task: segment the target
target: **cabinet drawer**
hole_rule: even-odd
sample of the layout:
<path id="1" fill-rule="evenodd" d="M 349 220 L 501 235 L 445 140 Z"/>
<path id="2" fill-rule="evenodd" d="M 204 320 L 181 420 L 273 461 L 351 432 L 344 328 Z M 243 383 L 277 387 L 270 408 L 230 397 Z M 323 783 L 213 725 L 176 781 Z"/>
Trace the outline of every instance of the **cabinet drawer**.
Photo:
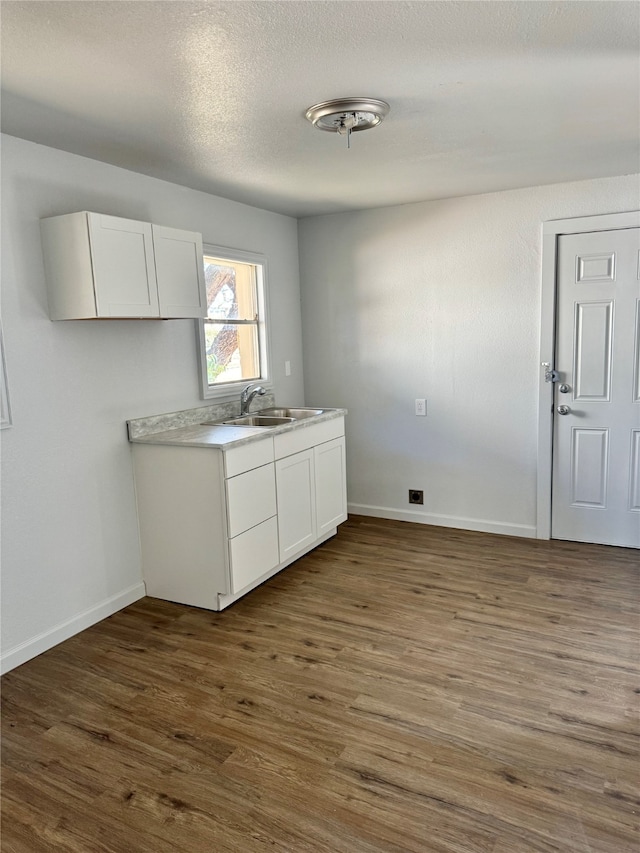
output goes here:
<path id="1" fill-rule="evenodd" d="M 334 439 L 344 435 L 344 417 L 339 417 L 324 422 L 274 436 L 275 459 L 280 459 Z"/>
<path id="2" fill-rule="evenodd" d="M 225 476 L 229 478 L 274 461 L 274 452 L 273 437 L 268 437 L 229 450 L 224 452 Z"/>
<path id="3" fill-rule="evenodd" d="M 232 593 L 235 594 L 277 566 L 279 562 L 278 535 L 277 519 L 274 517 L 239 535 L 230 541 L 229 545 L 230 551 L 231 581 Z"/>
<path id="4" fill-rule="evenodd" d="M 228 528 L 228 534 L 230 538 L 238 535 L 275 515 L 277 511 L 276 504 L 275 475 L 274 463 L 271 463 L 226 480 Z"/>

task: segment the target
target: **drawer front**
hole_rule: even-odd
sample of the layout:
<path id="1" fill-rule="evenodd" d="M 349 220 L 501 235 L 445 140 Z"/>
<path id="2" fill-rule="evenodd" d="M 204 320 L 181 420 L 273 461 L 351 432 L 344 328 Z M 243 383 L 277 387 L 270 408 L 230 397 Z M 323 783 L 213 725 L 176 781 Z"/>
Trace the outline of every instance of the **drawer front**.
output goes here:
<path id="1" fill-rule="evenodd" d="M 334 439 L 344 435 L 344 417 L 339 417 L 327 421 L 274 436 L 275 459 L 280 459 Z"/>
<path id="2" fill-rule="evenodd" d="M 276 505 L 275 472 L 274 464 L 271 463 L 226 480 L 228 534 L 230 538 L 238 535 L 275 515 L 277 511 Z"/>
<path id="3" fill-rule="evenodd" d="M 274 461 L 274 454 L 273 437 L 268 437 L 236 447 L 224 452 L 225 468 L 225 476 L 229 478 Z"/>
<path id="4" fill-rule="evenodd" d="M 230 541 L 231 587 L 234 595 L 266 573 L 277 566 L 279 562 L 278 535 L 277 519 L 274 517 L 241 534 Z"/>

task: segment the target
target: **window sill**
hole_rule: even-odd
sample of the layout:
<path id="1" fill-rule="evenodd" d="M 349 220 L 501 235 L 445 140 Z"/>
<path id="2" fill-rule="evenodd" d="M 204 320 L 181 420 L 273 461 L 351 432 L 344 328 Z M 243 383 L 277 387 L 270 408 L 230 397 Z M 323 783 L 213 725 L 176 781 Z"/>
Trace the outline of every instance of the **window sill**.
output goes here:
<path id="1" fill-rule="evenodd" d="M 211 387 L 202 390 L 202 399 L 207 400 L 213 400 L 221 403 L 239 400 L 243 389 L 249 385 L 261 385 L 269 395 L 273 393 L 273 383 L 265 380 L 257 380 L 240 382 L 227 385 L 219 388 Z"/>

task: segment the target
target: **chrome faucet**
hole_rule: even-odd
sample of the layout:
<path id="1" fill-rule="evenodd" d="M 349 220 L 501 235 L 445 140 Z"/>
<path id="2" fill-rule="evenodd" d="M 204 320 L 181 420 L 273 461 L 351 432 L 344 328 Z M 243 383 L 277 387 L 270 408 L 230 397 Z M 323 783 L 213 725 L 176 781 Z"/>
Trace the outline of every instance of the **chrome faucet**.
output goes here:
<path id="1" fill-rule="evenodd" d="M 241 416 L 248 414 L 250 405 L 253 399 L 256 395 L 263 396 L 267 391 L 261 386 L 254 386 L 250 384 L 243 389 L 241 394 L 240 411 Z"/>

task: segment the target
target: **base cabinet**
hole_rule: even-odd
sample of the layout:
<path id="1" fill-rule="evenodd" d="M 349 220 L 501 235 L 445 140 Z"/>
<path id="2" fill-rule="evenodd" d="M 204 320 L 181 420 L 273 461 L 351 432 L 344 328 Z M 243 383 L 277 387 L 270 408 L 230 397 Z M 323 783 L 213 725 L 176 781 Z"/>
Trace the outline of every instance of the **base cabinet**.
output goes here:
<path id="1" fill-rule="evenodd" d="M 281 562 L 307 550 L 312 543 L 334 529 L 347 518 L 345 456 L 345 443 L 344 436 L 280 460 L 276 461 L 276 480 L 278 503 L 278 525 Z"/>
<path id="2" fill-rule="evenodd" d="M 347 516 L 346 505 L 344 418 L 338 418 L 273 437 L 269 436 L 227 451 L 211 448 L 145 444 L 133 444 L 134 469 L 141 545 L 143 575 L 148 595 L 213 610 L 222 609 L 334 533 Z"/>
<path id="3" fill-rule="evenodd" d="M 230 588 L 228 564 L 223 462 L 221 453 L 201 448 L 133 444 L 134 472 L 143 577 L 148 596 L 209 609 L 218 609 L 218 595 Z"/>

